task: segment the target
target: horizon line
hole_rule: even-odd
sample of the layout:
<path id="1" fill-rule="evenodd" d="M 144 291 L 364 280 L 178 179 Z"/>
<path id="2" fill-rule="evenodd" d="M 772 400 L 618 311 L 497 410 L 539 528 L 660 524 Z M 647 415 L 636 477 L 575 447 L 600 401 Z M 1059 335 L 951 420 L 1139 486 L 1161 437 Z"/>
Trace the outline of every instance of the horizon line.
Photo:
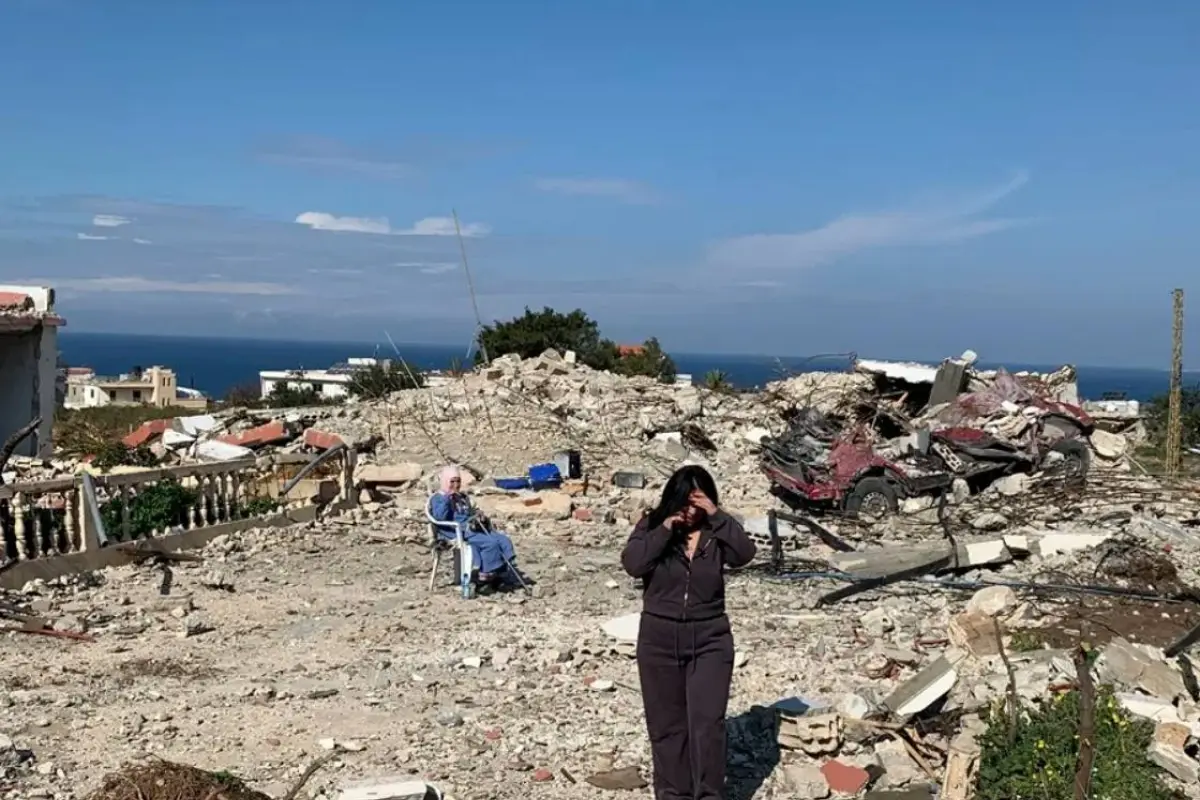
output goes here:
<path id="1" fill-rule="evenodd" d="M 216 341 L 274 343 L 297 345 L 361 345 L 378 346 L 387 344 L 386 340 L 372 343 L 367 340 L 331 338 L 319 339 L 300 339 L 265 336 L 225 336 L 217 334 L 168 334 L 78 330 L 61 329 L 59 337 L 91 336 L 193 341 Z M 1020 370 L 1039 371 L 1043 368 L 1059 369 L 1064 366 L 1071 366 L 1078 370 L 1137 370 L 1169 374 L 1170 368 L 1132 365 L 1093 365 L 1062 362 L 1057 364 L 1032 362 L 981 359 L 976 363 L 983 368 L 994 368 L 1010 365 Z M 826 362 L 840 358 L 843 354 L 791 355 L 711 352 L 668 350 L 668 356 L 679 357 L 721 358 Z M 451 349 L 466 348 L 462 345 L 443 342 L 406 342 L 396 342 L 397 347 L 422 347 Z M 933 365 L 953 356 L 944 356 L 940 359 L 884 358 L 872 356 L 866 359 L 904 363 Z M 1184 373 L 1200 373 L 1200 369 L 1184 369 Z M 856 353 L 860 358 L 864 357 L 862 353 Z"/>

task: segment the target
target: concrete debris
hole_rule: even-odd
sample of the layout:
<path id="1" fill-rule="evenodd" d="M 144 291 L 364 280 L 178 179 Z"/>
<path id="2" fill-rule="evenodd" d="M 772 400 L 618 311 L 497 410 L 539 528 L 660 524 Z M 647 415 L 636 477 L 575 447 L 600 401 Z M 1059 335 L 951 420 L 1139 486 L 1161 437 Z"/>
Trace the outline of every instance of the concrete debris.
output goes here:
<path id="1" fill-rule="evenodd" d="M 968 800 L 978 778 L 980 713 L 1013 694 L 1027 704 L 1071 689 L 1075 676 L 1071 653 L 1081 640 L 1101 650 L 1093 672 L 1127 711 L 1159 725 L 1147 757 L 1200 799 L 1195 757 L 1200 710 L 1188 672 L 1162 653 L 1200 622 L 1186 581 L 1200 569 L 1200 491 L 1191 483 L 1166 484 L 1131 472 L 1132 428 L 1099 427 L 1072 439 L 1053 425 L 1077 400 L 1070 369 L 1045 376 L 978 372 L 968 356 L 932 366 L 861 362 L 850 372 L 796 375 L 756 393 L 727 393 L 596 372 L 549 352 L 535 359 L 501 358 L 474 373 L 378 401 L 284 411 L 225 412 L 144 425 L 134 437 L 169 464 L 226 458 L 258 464 L 265 492 L 289 479 L 270 473 L 273 454 L 355 449 L 357 509 L 300 524 L 222 534 L 202 549 L 203 563 L 174 563 L 167 597 L 160 559 L 49 580 L 0 594 L 0 624 L 88 632 L 96 644 L 9 634 L 0 646 L 0 782 L 12 796 L 73 800 L 134 754 L 166 755 L 245 775 L 281 796 L 324 739 L 334 744 L 337 784 L 314 781 L 312 796 L 348 800 L 431 797 L 562 800 L 644 790 L 652 771 L 635 660 L 640 589 L 620 568 L 619 552 L 635 520 L 658 500 L 666 475 L 684 461 L 707 465 L 720 485 L 723 507 L 742 518 L 759 547 L 759 562 L 730 575 L 727 597 L 738 650 L 727 724 L 731 797 L 912 796 Z M 464 483 L 497 529 L 509 534 L 537 593 L 499 593 L 466 600 L 432 580 L 425 506 L 435 473 L 444 463 L 462 464 Z M 824 504 L 800 503 L 791 520 L 775 516 L 782 496 L 764 466 L 764 453 L 781 441 L 805 457 L 787 464 L 812 486 L 831 489 Z M 580 467 L 551 489 L 500 488 L 563 453 L 576 453 Z M 72 475 L 82 464 L 12 459 L 13 482 Z M 992 450 L 1008 452 L 1019 469 L 974 473 Z M 855 591 L 824 604 L 832 582 Z"/>

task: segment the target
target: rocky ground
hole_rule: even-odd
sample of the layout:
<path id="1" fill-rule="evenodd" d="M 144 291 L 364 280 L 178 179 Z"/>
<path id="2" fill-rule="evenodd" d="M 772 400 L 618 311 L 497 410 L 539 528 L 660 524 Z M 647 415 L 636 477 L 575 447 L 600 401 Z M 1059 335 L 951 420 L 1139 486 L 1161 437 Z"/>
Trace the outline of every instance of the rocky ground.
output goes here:
<path id="1" fill-rule="evenodd" d="M 964 734 L 979 729 L 986 708 L 1012 694 L 1034 701 L 1074 685 L 1073 649 L 1083 642 L 1101 651 L 1096 677 L 1117 687 L 1126 709 L 1185 731 L 1158 760 L 1188 796 L 1200 797 L 1200 764 L 1183 747 L 1200 735 L 1200 690 L 1160 650 L 1200 622 L 1196 605 L 1166 598 L 1188 592 L 1200 565 L 1200 493 L 1188 484 L 1168 486 L 1098 452 L 1092 478 L 1081 491 L 1052 476 L 1012 476 L 969 498 L 960 487 L 942 520 L 927 498 L 906 501 L 903 515 L 870 527 L 832 518 L 821 523 L 859 552 L 843 556 L 808 534 L 784 526 L 783 561 L 774 563 L 762 537 L 764 512 L 774 504 L 757 466 L 756 442 L 783 427 L 782 410 L 799 402 L 832 411 L 859 403 L 872 382 L 861 375 L 799 375 L 760 395 L 734 395 L 591 372 L 549 355 L 522 363 L 509 359 L 453 384 L 312 413 L 306 425 L 361 448 L 362 504 L 349 514 L 306 525 L 221 537 L 204 550 L 202 563 L 147 565 L 29 585 L 7 597 L 65 630 L 90 633 L 90 643 L 11 632 L 0 643 L 0 793 L 7 797 L 81 798 L 121 764 L 149 755 L 237 775 L 278 799 L 316 758 L 336 754 L 303 792 L 327 796 L 348 782 L 403 775 L 424 779 L 454 798 L 588 798 L 650 775 L 637 671 L 627 646 L 602 632 L 604 623 L 638 610 L 640 596 L 617 562 L 631 523 L 655 498 L 664 476 L 685 459 L 709 465 L 719 480 L 726 509 L 743 516 L 764 543 L 758 564 L 730 578 L 728 602 L 738 648 L 729 724 L 730 798 L 822 797 L 869 779 L 874 796 L 895 788 L 954 800 L 946 758 Z M 523 499 L 477 483 L 478 502 L 515 541 L 523 569 L 538 580 L 533 592 L 461 599 L 452 588 L 427 589 L 431 562 L 423 506 L 434 469 L 447 462 L 466 463 L 486 477 L 514 475 L 571 447 L 580 451 L 589 482 Z M 947 532 L 967 552 L 957 569 L 933 567 L 915 578 L 823 606 L 817 601 L 839 584 L 820 576 L 860 553 L 889 568 L 947 550 Z M 1103 597 L 1073 591 L 1083 583 L 1145 591 L 1156 600 Z M 910 722 L 915 715 L 936 724 L 904 727 L 917 749 L 870 720 Z M 612 486 L 617 469 L 645 475 L 644 490 Z M 1028 581 L 1056 584 L 1052 591 L 1032 592 Z M 827 710 L 796 722 L 792 710 Z"/>
<path id="2" fill-rule="evenodd" d="M 598 520 L 513 520 L 521 561 L 538 582 L 533 595 L 508 594 L 463 601 L 451 588 L 426 589 L 430 560 L 415 492 L 339 519 L 218 539 L 205 550 L 201 564 L 175 564 L 169 594 L 162 595 L 163 574 L 154 566 L 130 567 L 28 587 L 21 596 L 60 627 L 91 632 L 92 644 L 10 632 L 0 647 L 0 741 L 9 797 L 80 797 L 122 763 L 146 754 L 237 774 L 277 798 L 313 760 L 337 745 L 346 749 L 308 788 L 319 793 L 346 781 L 400 774 L 419 775 L 457 798 L 599 797 L 609 793 L 586 782 L 599 772 L 650 765 L 635 666 L 600 630 L 603 622 L 638 609 L 638 594 L 617 563 L 627 527 Z M 739 654 L 730 709 L 731 797 L 826 796 L 828 789 L 813 780 L 814 758 L 780 750 L 760 707 L 789 698 L 836 708 L 852 720 L 870 714 L 898 687 L 946 651 L 953 618 L 972 605 L 1017 624 L 1078 641 L 1079 633 L 1066 620 L 1114 618 L 1105 600 L 1013 597 L 1007 589 L 945 591 L 905 584 L 828 607 L 814 607 L 827 582 L 784 580 L 758 568 L 732 577 L 729 598 Z M 845 743 L 838 760 L 850 766 L 884 765 L 877 789 L 927 781 L 919 765 L 895 745 Z M 962 672 L 950 702 L 967 708 L 1003 695 L 1009 679 L 1001 662 L 980 658 Z M 1040 696 L 1070 665 L 1047 651 L 1012 654 L 1022 695 Z M 1143 604 L 1122 609 L 1122 618 L 1154 620 L 1160 647 L 1194 623 L 1183 607 Z M 1080 564 L 1080 556 L 1040 558 L 964 577 L 1017 578 Z M 825 560 L 833 553 L 822 544 L 804 544 L 791 557 Z M 1143 523 L 1133 516 L 1108 522 L 1126 528 Z M 1146 525 L 1184 529 L 1149 516 Z M 1153 633 L 1133 625 L 1132 638 Z"/>

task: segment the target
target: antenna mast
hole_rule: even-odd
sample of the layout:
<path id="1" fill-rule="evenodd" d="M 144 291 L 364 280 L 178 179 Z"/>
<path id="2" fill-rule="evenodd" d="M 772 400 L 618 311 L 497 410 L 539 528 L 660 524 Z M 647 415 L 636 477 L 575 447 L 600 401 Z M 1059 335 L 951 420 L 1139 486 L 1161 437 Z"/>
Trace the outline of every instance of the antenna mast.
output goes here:
<path id="1" fill-rule="evenodd" d="M 462 234 L 458 215 L 456 210 L 452 209 L 452 214 L 461 254 L 462 262 L 468 286 L 472 306 L 477 324 L 476 337 L 485 363 L 490 362 L 489 354 L 478 333 L 484 328 L 480 314 L 472 276 L 469 266 L 465 244 Z"/>

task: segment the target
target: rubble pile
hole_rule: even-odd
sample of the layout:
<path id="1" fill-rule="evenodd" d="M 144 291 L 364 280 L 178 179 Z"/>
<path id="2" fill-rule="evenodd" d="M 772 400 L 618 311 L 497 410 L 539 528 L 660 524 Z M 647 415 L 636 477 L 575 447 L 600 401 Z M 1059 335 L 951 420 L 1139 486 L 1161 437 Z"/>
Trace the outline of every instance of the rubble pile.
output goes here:
<path id="1" fill-rule="evenodd" d="M 286 797 L 314 759 L 330 759 L 301 795 L 356 800 L 421 797 L 575 800 L 646 789 L 651 767 L 634 654 L 641 594 L 619 566 L 619 548 L 668 473 L 685 460 L 707 464 L 720 482 L 723 507 L 739 516 L 760 546 L 756 563 L 730 576 L 727 597 L 737 646 L 728 724 L 730 797 L 971 798 L 992 714 L 1078 692 L 1110 690 L 1122 713 L 1156 728 L 1145 756 L 1184 797 L 1200 797 L 1200 687 L 1186 657 L 1199 632 L 1200 491 L 1107 468 L 1070 481 L 1050 467 L 1000 476 L 982 486 L 956 475 L 938 493 L 906 498 L 896 514 L 878 521 L 779 509 L 763 471 L 764 446 L 796 429 L 797 418 L 824 423 L 811 464 L 829 456 L 829 442 L 853 430 L 875 455 L 896 453 L 920 425 L 969 424 L 997 438 L 1022 438 L 1012 421 L 1071 398 L 1071 376 L 963 375 L 947 402 L 934 404 L 939 374 L 864 362 L 852 373 L 811 373 L 773 384 L 760 394 L 737 394 L 612 376 L 549 352 L 536 359 L 503 358 L 461 380 L 342 406 L 176 420 L 137 437 L 169 458 L 201 460 L 204 442 L 221 442 L 262 459 L 277 451 L 356 450 L 360 505 L 349 513 L 298 525 L 218 536 L 191 562 L 163 557 L 94 574 L 33 581 L 0 601 L 15 622 L 0 644 L 0 797 L 83 798 L 131 759 L 148 757 L 241 776 L 269 797 Z M 435 573 L 424 506 L 436 467 L 451 462 L 468 465 L 470 491 L 498 528 L 511 534 L 533 590 L 461 600 Z M 564 451 L 579 453 L 583 471 L 550 488 L 504 489 L 499 485 Z M 954 424 L 939 414 L 974 407 Z M 1083 644 L 1098 656 L 1079 667 Z"/>

